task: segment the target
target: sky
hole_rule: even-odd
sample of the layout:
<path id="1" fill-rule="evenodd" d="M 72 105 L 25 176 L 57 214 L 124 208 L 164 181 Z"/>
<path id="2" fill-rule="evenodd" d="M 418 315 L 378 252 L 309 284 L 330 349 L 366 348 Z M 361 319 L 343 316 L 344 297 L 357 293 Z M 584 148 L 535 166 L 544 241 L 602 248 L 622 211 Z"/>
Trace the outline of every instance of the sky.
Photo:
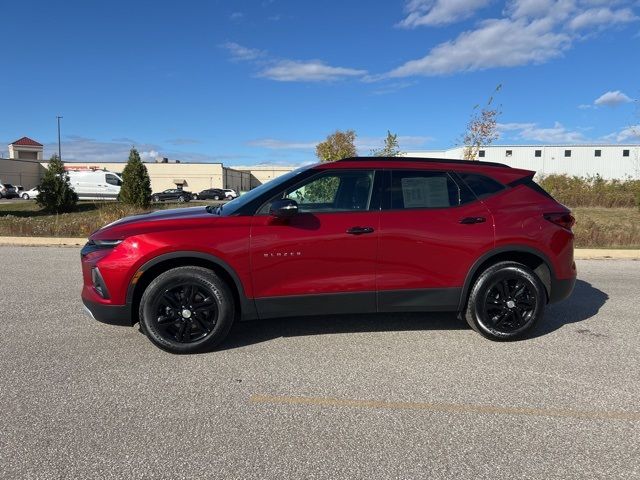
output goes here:
<path id="1" fill-rule="evenodd" d="M 247 165 L 264 163 L 299 164 L 313 161 L 315 144 L 337 129 L 355 129 L 359 155 L 379 147 L 388 130 L 398 135 L 403 152 L 445 149 L 458 144 L 475 106 L 484 104 L 500 84 L 495 100 L 501 111 L 498 144 L 640 143 L 640 0 L 512 0 L 304 1 L 267 0 L 203 1 L 68 0 L 63 2 L 21 0 L 2 3 L 0 98 L 0 154 L 8 155 L 5 145 L 25 135 L 44 144 L 46 157 L 57 151 L 56 115 L 61 115 L 63 160 L 90 161 L 125 161 L 132 145 L 148 160 L 160 156 L 189 161 Z"/>

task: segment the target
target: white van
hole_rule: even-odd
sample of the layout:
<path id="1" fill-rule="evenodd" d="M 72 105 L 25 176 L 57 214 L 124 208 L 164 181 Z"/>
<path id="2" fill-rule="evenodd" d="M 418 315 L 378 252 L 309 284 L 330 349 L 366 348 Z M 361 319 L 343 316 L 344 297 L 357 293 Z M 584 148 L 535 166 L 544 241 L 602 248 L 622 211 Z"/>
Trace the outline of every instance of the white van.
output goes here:
<path id="1" fill-rule="evenodd" d="M 79 171 L 67 171 L 71 185 L 81 200 L 116 200 L 120 191 L 122 183 L 122 178 L 115 173 L 101 170 L 83 170 Z"/>

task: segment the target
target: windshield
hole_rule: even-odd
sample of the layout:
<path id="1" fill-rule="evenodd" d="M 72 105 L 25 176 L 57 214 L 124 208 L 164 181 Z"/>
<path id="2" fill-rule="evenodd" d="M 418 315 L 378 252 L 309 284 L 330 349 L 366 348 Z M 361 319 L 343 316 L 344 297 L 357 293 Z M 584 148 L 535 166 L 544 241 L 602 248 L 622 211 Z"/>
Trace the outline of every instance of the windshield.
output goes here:
<path id="1" fill-rule="evenodd" d="M 216 212 L 223 216 L 233 215 L 237 211 L 264 193 L 272 189 L 275 189 L 280 185 L 310 168 L 312 166 L 304 166 L 287 173 L 269 181 L 257 187 L 229 202 L 223 205 L 223 206 L 220 210 Z"/>

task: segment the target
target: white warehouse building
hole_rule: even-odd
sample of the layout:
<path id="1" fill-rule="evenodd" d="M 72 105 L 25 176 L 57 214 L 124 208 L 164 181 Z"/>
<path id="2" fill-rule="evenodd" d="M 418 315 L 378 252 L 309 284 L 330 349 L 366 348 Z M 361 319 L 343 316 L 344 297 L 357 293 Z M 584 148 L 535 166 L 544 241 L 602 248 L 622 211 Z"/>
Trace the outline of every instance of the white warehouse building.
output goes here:
<path id="1" fill-rule="evenodd" d="M 565 174 L 572 176 L 593 176 L 597 174 L 606 179 L 624 179 L 629 178 L 640 179 L 640 145 L 598 144 L 582 145 L 494 145 L 481 148 L 477 160 L 503 163 L 516 168 L 521 168 L 536 171 L 538 175 Z M 446 150 L 406 152 L 402 155 L 415 157 L 430 158 L 462 159 L 464 155 L 464 147 L 460 146 Z"/>

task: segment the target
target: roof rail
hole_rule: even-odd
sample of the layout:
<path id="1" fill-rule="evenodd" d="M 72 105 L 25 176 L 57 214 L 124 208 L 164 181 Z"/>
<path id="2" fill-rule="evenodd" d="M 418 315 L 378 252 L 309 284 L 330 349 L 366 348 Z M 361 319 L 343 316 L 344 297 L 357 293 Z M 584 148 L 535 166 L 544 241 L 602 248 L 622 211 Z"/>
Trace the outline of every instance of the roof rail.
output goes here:
<path id="1" fill-rule="evenodd" d="M 507 168 L 513 168 L 508 165 L 500 163 L 477 160 L 467 160 L 447 159 L 433 158 L 411 157 L 347 157 L 338 161 L 374 161 L 378 160 L 383 161 L 387 160 L 394 161 L 419 162 L 432 163 L 448 163 L 466 165 L 474 165 L 489 166 Z"/>

